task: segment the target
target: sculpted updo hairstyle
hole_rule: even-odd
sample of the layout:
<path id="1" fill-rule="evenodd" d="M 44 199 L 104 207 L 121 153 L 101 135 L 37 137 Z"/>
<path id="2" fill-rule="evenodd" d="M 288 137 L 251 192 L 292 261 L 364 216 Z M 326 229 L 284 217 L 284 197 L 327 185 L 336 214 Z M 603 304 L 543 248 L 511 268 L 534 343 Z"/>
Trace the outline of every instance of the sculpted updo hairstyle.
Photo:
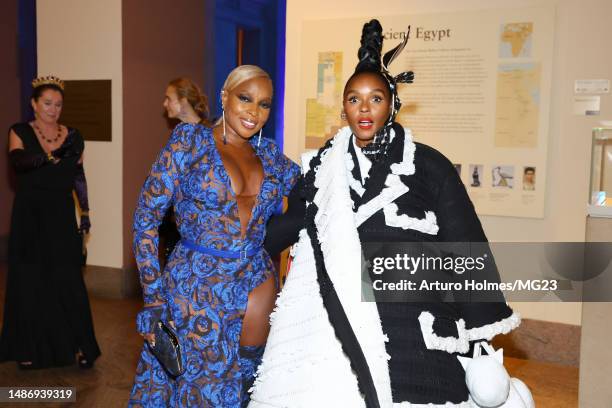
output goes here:
<path id="1" fill-rule="evenodd" d="M 381 25 L 378 20 L 373 19 L 363 26 L 358 55 L 359 61 L 357 64 L 354 72 L 347 82 L 346 85 L 356 76 L 362 73 L 369 73 L 377 75 L 381 78 L 390 94 L 391 90 L 387 81 L 381 72 L 382 64 L 383 30 Z"/>

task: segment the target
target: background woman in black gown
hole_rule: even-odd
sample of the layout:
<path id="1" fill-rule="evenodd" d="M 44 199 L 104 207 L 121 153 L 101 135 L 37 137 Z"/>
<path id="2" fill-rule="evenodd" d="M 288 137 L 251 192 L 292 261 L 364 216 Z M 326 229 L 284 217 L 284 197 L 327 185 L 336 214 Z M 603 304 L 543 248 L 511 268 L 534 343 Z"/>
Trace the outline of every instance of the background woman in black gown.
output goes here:
<path id="1" fill-rule="evenodd" d="M 17 187 L 13 206 L 9 244 L 8 278 L 2 332 L 0 339 L 0 361 L 18 361 L 20 368 L 41 368 L 74 364 L 77 359 L 82 368 L 90 368 L 100 352 L 94 333 L 89 303 L 82 275 L 82 243 L 80 233 L 87 233 L 90 228 L 87 188 L 83 165 L 84 141 L 78 130 L 58 124 L 63 102 L 63 82 L 54 76 L 34 79 L 31 103 L 36 116 L 32 122 L 14 124 L 9 131 L 9 158 L 17 173 Z M 73 189 L 77 195 L 81 212 L 80 227 L 77 227 Z"/>

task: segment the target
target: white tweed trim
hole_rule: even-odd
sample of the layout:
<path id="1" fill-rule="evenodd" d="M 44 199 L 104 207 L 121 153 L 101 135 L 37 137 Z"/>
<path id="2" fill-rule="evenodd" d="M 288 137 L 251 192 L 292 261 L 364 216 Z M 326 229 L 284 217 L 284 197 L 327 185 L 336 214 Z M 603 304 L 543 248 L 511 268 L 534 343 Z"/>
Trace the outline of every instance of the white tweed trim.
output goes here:
<path id="1" fill-rule="evenodd" d="M 385 223 L 389 226 L 405 229 L 411 229 L 432 235 L 436 235 L 439 229 L 436 216 L 433 211 L 426 211 L 424 219 L 415 218 L 411 217 L 406 214 L 398 215 L 398 206 L 393 203 L 384 206 Z M 404 129 L 405 137 L 402 162 L 391 165 L 391 169 L 393 176 L 389 175 L 386 180 L 386 184 L 390 189 L 399 184 L 402 184 L 399 175 L 404 175 L 408 176 L 415 173 L 414 156 L 416 150 L 416 146 L 413 141 L 410 129 Z"/>
<path id="2" fill-rule="evenodd" d="M 437 224 L 437 219 L 435 213 L 432 211 L 425 211 L 425 218 L 422 219 L 411 217 L 406 214 L 398 215 L 398 207 L 395 203 L 391 203 L 382 208 L 385 216 L 385 222 L 388 226 L 400 228 L 405 230 L 408 229 L 416 230 L 426 234 L 437 235 L 439 228 Z"/>
<path id="3" fill-rule="evenodd" d="M 499 321 L 479 327 L 468 329 L 467 334 L 468 340 L 490 340 L 498 334 L 504 334 L 508 333 L 520 325 L 521 321 L 520 313 L 513 312 L 512 315 Z"/>
<path id="4" fill-rule="evenodd" d="M 258 370 L 251 397 L 251 406 L 290 406 L 294 407 L 337 406 L 366 407 L 359 389 L 356 377 L 330 323 L 320 295 L 316 277 L 316 265 L 310 240 L 306 231 L 302 230 L 288 278 L 276 302 L 276 307 L 271 317 L 271 328 L 263 358 Z M 346 126 L 335 135 L 331 147 L 323 152 L 314 180 L 317 191 L 311 202 L 319 207 L 315 219 L 317 235 L 325 261 L 326 268 L 365 356 L 377 391 L 381 407 L 388 408 L 393 406 L 388 364 L 389 357 L 384 346 L 389 338 L 384 334 L 376 303 L 361 301 L 362 286 L 359 274 L 362 254 L 349 189 L 346 154 L 352 132 Z M 308 170 L 313 154 L 302 155 L 304 172 Z"/>
<path id="5" fill-rule="evenodd" d="M 380 194 L 360 206 L 356 214 L 356 222 L 358 226 L 360 225 L 382 208 L 382 209 L 391 204 L 396 199 L 409 191 L 409 188 L 400 181 L 398 175 L 389 174 L 386 179 L 385 186 Z"/>
<path id="6" fill-rule="evenodd" d="M 392 408 L 472 408 L 477 407 L 468 400 L 460 403 L 454 404 L 456 403 L 447 402 L 443 404 L 435 404 L 431 403 L 425 404 L 414 404 L 405 401 L 400 403 L 394 403 Z"/>
<path id="7" fill-rule="evenodd" d="M 349 188 L 349 177 L 346 165 L 346 155 L 352 132 L 348 126 L 339 131 L 334 137 L 333 146 L 322 155 L 321 162 L 315 178 L 315 185 L 318 189 L 313 201 L 319 208 L 315 220 L 327 270 L 368 363 L 382 406 L 392 405 L 390 381 L 387 361 L 389 357 L 384 346 L 387 339 L 382 330 L 382 326 L 376 305 L 361 301 L 361 281 L 355 278 L 354 271 L 360 270 L 362 251 L 354 217 L 351 213 L 353 202 L 350 197 Z"/>
<path id="8" fill-rule="evenodd" d="M 465 321 L 462 319 L 455 321 L 458 333 L 458 337 L 441 337 L 435 334 L 433 330 L 433 326 L 435 318 L 429 311 L 422 311 L 418 318 L 420 325 L 422 334 L 425 344 L 428 349 L 432 349 L 444 351 L 451 353 L 459 352 L 463 354 L 469 352 L 469 343 L 465 327 Z"/>
<path id="9" fill-rule="evenodd" d="M 392 202 L 410 190 L 401 180 L 400 175 L 408 176 L 415 173 L 414 154 L 416 149 L 410 129 L 404 129 L 405 137 L 402 161 L 391 165 L 391 173 L 386 176 L 385 185 L 380 194 L 360 206 L 356 214 L 356 222 L 359 226 L 382 208 L 386 225 L 397 228 L 416 230 L 426 234 L 436 235 L 439 230 L 435 213 L 431 211 L 426 211 L 422 219 L 411 217 L 406 214 L 399 215 L 397 205 Z M 352 172 L 354 165 L 351 155 L 347 152 L 346 159 L 348 182 L 351 188 L 362 197 L 365 190 L 361 184 L 353 177 Z M 392 129 L 391 139 L 395 138 L 395 133 Z"/>
<path id="10" fill-rule="evenodd" d="M 306 174 L 310 168 L 309 167 L 310 160 L 317 154 L 317 150 L 309 150 L 303 153 L 302 153 L 301 157 L 302 167 L 301 165 L 302 174 Z"/>
<path id="11" fill-rule="evenodd" d="M 413 141 L 412 134 L 410 129 L 404 128 L 405 137 L 402 162 L 398 163 L 391 164 L 391 173 L 398 175 L 411 175 L 415 173 L 414 156 L 416 146 Z M 392 129 L 392 139 L 395 134 Z"/>

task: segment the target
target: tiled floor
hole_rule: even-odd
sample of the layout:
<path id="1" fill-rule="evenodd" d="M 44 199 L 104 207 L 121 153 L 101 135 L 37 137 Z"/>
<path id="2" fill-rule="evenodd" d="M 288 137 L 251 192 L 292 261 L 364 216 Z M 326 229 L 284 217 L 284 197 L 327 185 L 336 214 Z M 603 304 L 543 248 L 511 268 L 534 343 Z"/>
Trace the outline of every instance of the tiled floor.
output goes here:
<path id="1" fill-rule="evenodd" d="M 24 371 L 19 370 L 14 363 L 0 363 L 0 386 L 72 386 L 77 388 L 77 403 L 57 404 L 0 404 L 0 406 L 35 407 L 65 406 L 70 407 L 122 407 L 126 406 L 142 341 L 135 331 L 135 317 L 140 305 L 139 300 L 112 300 L 92 298 L 91 303 L 98 342 L 102 350 L 102 355 L 92 370 L 81 370 L 75 366 L 66 368 Z M 505 363 L 511 375 L 520 378 L 531 388 L 538 408 L 578 407 L 578 368 L 516 359 L 507 358 Z M 0 312 L 3 308 L 6 266 L 0 265 Z"/>

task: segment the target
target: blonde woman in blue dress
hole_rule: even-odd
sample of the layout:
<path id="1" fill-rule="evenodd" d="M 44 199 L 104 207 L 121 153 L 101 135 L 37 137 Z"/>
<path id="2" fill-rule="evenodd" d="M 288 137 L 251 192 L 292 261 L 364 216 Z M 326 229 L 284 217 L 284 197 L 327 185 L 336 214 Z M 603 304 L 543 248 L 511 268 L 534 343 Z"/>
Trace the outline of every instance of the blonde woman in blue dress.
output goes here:
<path id="1" fill-rule="evenodd" d="M 155 162 L 143 187 L 134 217 L 134 250 L 139 269 L 145 306 L 137 318 L 138 331 L 151 343 L 155 341 L 151 328 L 160 318 L 175 328 L 181 346 L 185 373 L 175 379 L 168 376 L 145 343 L 139 362 L 129 405 L 143 407 L 240 407 L 248 402 L 248 392 L 269 331 L 268 320 L 277 292 L 272 261 L 263 246 L 266 222 L 292 188 L 299 174 L 299 167 L 283 155 L 276 143 L 261 136 L 262 129 L 268 119 L 272 103 L 272 83 L 267 73 L 258 67 L 246 65 L 233 69 L 225 82 L 221 95 L 224 112 L 222 118 L 212 129 L 199 124 L 184 123 L 177 126 Z M 157 227 L 171 204 L 174 208 L 181 239 L 172 253 L 164 270 L 159 269 Z"/>

